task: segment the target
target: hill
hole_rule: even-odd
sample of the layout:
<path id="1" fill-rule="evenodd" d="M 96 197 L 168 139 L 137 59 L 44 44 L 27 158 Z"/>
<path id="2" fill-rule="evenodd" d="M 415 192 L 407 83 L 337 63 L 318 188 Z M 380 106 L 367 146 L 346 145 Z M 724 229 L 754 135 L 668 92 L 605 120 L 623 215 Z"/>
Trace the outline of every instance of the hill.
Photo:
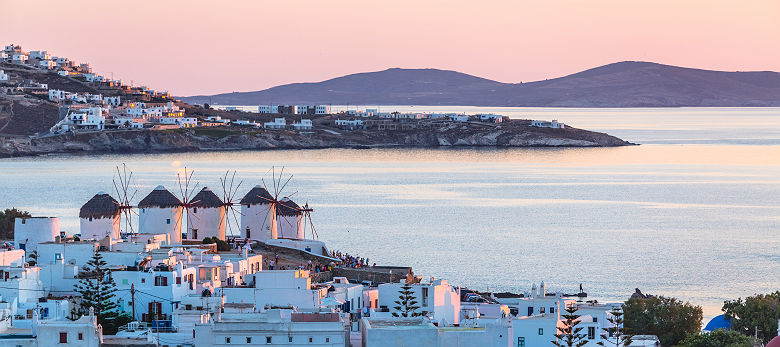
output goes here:
<path id="1" fill-rule="evenodd" d="M 453 105 L 498 106 L 575 107 L 693 107 L 780 106 L 780 73 L 768 71 L 752 72 L 728 72 L 686 68 L 646 62 L 618 62 L 558 78 L 528 83 L 503 83 L 453 71 L 433 69 L 402 69 L 396 68 L 375 72 L 353 74 L 315 83 L 294 83 L 259 91 L 181 97 L 184 102 L 245 105 L 270 104 L 339 104 L 384 105 Z"/>

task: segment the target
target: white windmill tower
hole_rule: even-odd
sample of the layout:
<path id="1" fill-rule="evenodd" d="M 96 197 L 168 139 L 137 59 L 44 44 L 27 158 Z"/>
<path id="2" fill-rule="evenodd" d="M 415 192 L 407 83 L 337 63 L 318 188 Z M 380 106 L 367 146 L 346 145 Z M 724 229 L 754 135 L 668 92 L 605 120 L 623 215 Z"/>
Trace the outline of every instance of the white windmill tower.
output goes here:
<path id="1" fill-rule="evenodd" d="M 303 218 L 304 214 L 301 207 L 294 202 L 289 197 L 285 197 L 278 201 L 277 208 L 276 207 L 278 238 L 300 239 L 304 239 L 304 227 Z"/>
<path id="2" fill-rule="evenodd" d="M 243 239 L 256 240 L 262 240 L 273 239 L 277 237 L 276 224 L 276 214 L 274 209 L 275 205 L 271 202 L 276 201 L 267 190 L 260 185 L 256 185 L 240 200 L 241 208 L 241 213 L 239 233 L 239 237 Z"/>
<path id="3" fill-rule="evenodd" d="M 139 233 L 144 234 L 168 234 L 170 243 L 180 243 L 182 238 L 181 227 L 181 221 L 183 210 L 183 203 L 173 194 L 163 186 L 159 185 L 138 203 L 139 215 Z"/>
<path id="4" fill-rule="evenodd" d="M 213 192 L 208 187 L 204 187 L 189 201 L 187 217 L 187 239 L 202 240 L 208 237 L 216 237 L 221 240 L 225 240 L 225 216 L 226 210 L 223 201 Z"/>
<path id="5" fill-rule="evenodd" d="M 110 195 L 101 191 L 94 196 L 81 207 L 79 214 L 81 238 L 85 240 L 102 240 L 109 236 L 111 240 L 117 240 L 121 239 L 120 228 L 120 218 L 122 211 L 119 209 L 120 203 Z"/>

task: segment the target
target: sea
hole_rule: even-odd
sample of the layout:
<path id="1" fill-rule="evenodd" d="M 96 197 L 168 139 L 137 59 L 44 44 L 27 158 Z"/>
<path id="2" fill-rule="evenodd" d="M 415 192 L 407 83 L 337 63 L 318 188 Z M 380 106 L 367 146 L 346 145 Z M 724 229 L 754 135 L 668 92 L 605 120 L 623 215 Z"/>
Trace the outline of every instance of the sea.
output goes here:
<path id="1" fill-rule="evenodd" d="M 706 319 L 720 313 L 724 301 L 780 289 L 780 108 L 691 108 L 595 109 L 398 106 L 376 106 L 382 111 L 418 112 L 493 113 L 524 119 L 556 119 L 570 126 L 607 133 L 640 145 L 610 148 L 448 148 L 330 149 L 73 156 L 58 155 L 0 160 L 0 208 L 18 207 L 38 216 L 58 216 L 64 231 L 77 234 L 79 207 L 99 191 L 112 192 L 116 166 L 125 164 L 133 173 L 131 192 L 136 203 L 158 184 L 179 193 L 176 174 L 194 170 L 192 182 L 198 187 L 208 186 L 219 193 L 222 189 L 219 179 L 229 170 L 237 171 L 233 185 L 239 197 L 258 184 L 272 185 L 273 175 L 289 182 L 282 193 L 301 205 L 307 203 L 314 209 L 311 217 L 317 236 L 331 249 L 367 258 L 370 264 L 412 266 L 418 276 L 448 279 L 450 284 L 478 290 L 522 292 L 543 281 L 548 291 L 577 292 L 581 284 L 589 298 L 604 302 L 624 301 L 638 288 L 646 293 L 675 297 L 703 307 Z M 333 106 L 332 110 L 348 110 L 355 106 Z"/>

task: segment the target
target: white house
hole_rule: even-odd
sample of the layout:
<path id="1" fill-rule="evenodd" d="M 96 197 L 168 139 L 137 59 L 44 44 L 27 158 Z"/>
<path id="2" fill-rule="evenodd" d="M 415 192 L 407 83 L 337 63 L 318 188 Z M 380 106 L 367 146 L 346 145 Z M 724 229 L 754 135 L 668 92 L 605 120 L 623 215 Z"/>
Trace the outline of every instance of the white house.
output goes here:
<path id="1" fill-rule="evenodd" d="M 225 302 L 236 303 L 253 303 L 255 308 L 259 310 L 267 306 L 272 307 L 296 307 L 300 309 L 314 309 L 321 306 L 321 300 L 327 295 L 327 287 L 312 288 L 309 270 L 267 270 L 245 275 L 246 287 L 222 287 L 216 289 L 216 295 L 225 295 Z"/>
<path id="2" fill-rule="evenodd" d="M 323 115 L 330 114 L 330 106 L 326 105 L 315 105 L 315 115 Z"/>
<path id="3" fill-rule="evenodd" d="M 67 131 L 72 130 L 104 130 L 106 121 L 103 113 L 104 109 L 99 107 L 91 107 L 86 109 L 71 109 L 66 117 L 60 121 L 51 128 L 51 132 L 56 132 L 59 130 Z"/>
<path id="4" fill-rule="evenodd" d="M 327 282 L 333 289 L 333 291 L 329 291 L 328 296 L 345 303 L 341 306 L 342 312 L 348 312 L 355 313 L 360 312 L 365 305 L 363 301 L 363 291 L 364 287 L 360 284 L 354 283 L 350 283 L 346 277 L 334 277 L 332 282 Z"/>
<path id="5" fill-rule="evenodd" d="M 29 53 L 29 57 L 33 59 L 46 60 L 50 60 L 51 56 L 48 52 L 44 50 L 45 51 L 30 51 Z"/>
<path id="6" fill-rule="evenodd" d="M 536 127 L 557 128 L 565 128 L 565 124 L 563 123 L 559 123 L 557 120 L 553 119 L 552 121 L 534 120 L 532 121 L 531 126 Z"/>
<path id="7" fill-rule="evenodd" d="M 104 99 L 103 100 L 106 105 L 116 106 L 120 106 L 121 104 L 121 97 L 119 96 L 106 96 L 102 98 Z"/>
<path id="8" fill-rule="evenodd" d="M 182 239 L 182 225 L 181 225 L 183 209 L 183 205 L 181 201 L 171 193 L 164 186 L 159 185 L 138 203 L 139 215 L 139 233 L 146 234 L 167 234 L 171 243 L 180 243 Z"/>
<path id="9" fill-rule="evenodd" d="M 240 235 L 241 239 L 258 240 L 262 241 L 270 239 L 278 238 L 276 213 L 274 207 L 271 203 L 274 199 L 267 190 L 259 185 L 255 185 L 241 200 Z"/>
<path id="10" fill-rule="evenodd" d="M 5 71 L 4 70 L 0 70 L 0 83 L 7 82 L 9 81 L 9 75 L 5 73 Z"/>
<path id="11" fill-rule="evenodd" d="M 25 250 L 28 254 L 36 250 L 39 244 L 48 241 L 53 241 L 60 236 L 60 225 L 58 217 L 19 217 L 14 219 L 14 244 L 15 248 Z"/>
<path id="12" fill-rule="evenodd" d="M 335 119 L 334 124 L 337 128 L 353 130 L 355 129 L 359 129 L 363 127 L 363 121 L 358 119 L 358 120 Z"/>
<path id="13" fill-rule="evenodd" d="M 459 324 L 460 312 L 460 295 L 453 286 L 449 285 L 446 280 L 441 279 L 437 279 L 428 283 L 415 283 L 411 285 L 414 296 L 418 299 L 420 308 L 419 312 L 427 314 L 430 313 L 439 326 L 455 325 Z M 395 310 L 395 302 L 398 298 L 401 288 L 404 284 L 404 280 L 396 283 L 389 283 L 378 285 L 378 304 L 380 308 L 388 308 L 392 314 Z"/>
<path id="14" fill-rule="evenodd" d="M 299 122 L 293 122 L 292 126 L 293 128 L 294 129 L 299 131 L 304 130 L 312 130 L 313 126 L 312 121 L 309 119 L 303 119 Z"/>
<path id="15" fill-rule="evenodd" d="M 190 212 L 192 218 L 188 218 L 187 227 L 187 231 L 188 239 L 199 240 L 209 237 L 216 237 L 221 240 L 225 240 L 225 230 L 226 216 L 225 205 L 221 199 L 207 187 L 205 187 L 193 197 L 190 202 L 191 207 Z"/>
<path id="16" fill-rule="evenodd" d="M 160 117 L 156 119 L 159 124 L 177 125 L 181 128 L 197 127 L 198 121 L 196 117 Z"/>
<path id="17" fill-rule="evenodd" d="M 511 324 L 508 318 L 482 320 L 479 325 L 465 326 L 435 326 L 428 317 L 404 318 L 380 318 L 371 317 L 362 319 L 361 330 L 363 346 L 382 346 L 387 345 L 417 347 L 464 347 L 468 346 L 501 347 L 514 347 L 510 328 Z M 522 346 L 546 346 L 546 344 Z"/>
<path id="18" fill-rule="evenodd" d="M 15 53 L 11 55 L 11 59 L 14 64 L 23 64 L 28 61 L 28 55 L 25 53 Z"/>
<path id="19" fill-rule="evenodd" d="M 39 67 L 42 68 L 49 69 L 53 69 L 57 67 L 56 62 L 55 62 L 51 60 L 40 60 L 38 64 Z"/>
<path id="20" fill-rule="evenodd" d="M 454 122 L 468 122 L 469 120 L 469 116 L 467 115 L 449 115 L 450 120 Z"/>
<path id="21" fill-rule="evenodd" d="M 135 270 L 113 271 L 112 275 L 119 291 L 128 290 L 134 287 L 137 292 L 135 306 L 136 320 L 148 321 L 152 319 L 165 321 L 171 319 L 171 315 L 176 307 L 175 302 L 181 301 L 184 296 L 192 294 L 200 294 L 197 290 L 197 267 L 185 267 L 180 263 L 173 266 L 162 265 L 152 268 L 147 271 Z M 128 300 L 123 300 L 118 303 L 124 312 L 132 312 L 132 302 Z"/>
<path id="22" fill-rule="evenodd" d="M 24 333 L 8 334 L 4 334 L 2 340 L 4 345 L 13 346 L 40 347 L 56 345 L 63 345 L 79 347 L 99 347 L 103 341 L 102 327 L 97 324 L 97 318 L 91 309 L 89 316 L 84 316 L 74 321 L 66 319 L 52 320 L 43 320 L 39 318 L 38 309 L 32 311 L 31 325 L 29 330 L 25 329 Z"/>
<path id="23" fill-rule="evenodd" d="M 275 118 L 273 122 L 265 122 L 264 124 L 264 128 L 271 129 L 285 129 L 287 125 L 286 120 L 285 118 Z"/>
<path id="24" fill-rule="evenodd" d="M 215 316 L 213 320 L 209 322 L 195 325 L 195 347 L 202 347 L 244 345 L 257 346 L 261 345 L 280 346 L 304 346 L 341 347 L 349 345 L 349 333 L 345 327 L 345 323 L 338 313 L 332 312 L 304 312 L 288 309 L 272 309 L 260 312 L 242 313 L 223 313 Z"/>
<path id="25" fill-rule="evenodd" d="M 99 192 L 81 207 L 79 214 L 81 235 L 82 239 L 87 240 L 101 240 L 108 237 L 112 240 L 117 240 L 121 239 L 120 230 L 120 217 L 119 202 L 109 195 L 103 192 Z"/>

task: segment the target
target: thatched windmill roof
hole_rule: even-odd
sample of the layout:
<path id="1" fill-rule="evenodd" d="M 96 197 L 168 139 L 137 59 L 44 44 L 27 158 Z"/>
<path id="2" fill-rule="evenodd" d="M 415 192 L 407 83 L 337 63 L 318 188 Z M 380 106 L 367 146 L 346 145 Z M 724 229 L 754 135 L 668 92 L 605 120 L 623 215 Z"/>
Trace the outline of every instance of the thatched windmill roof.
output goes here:
<path id="1" fill-rule="evenodd" d="M 182 202 L 162 185 L 158 185 L 154 190 L 141 200 L 138 204 L 138 208 L 147 208 L 152 207 L 171 208 L 181 206 Z"/>
<path id="2" fill-rule="evenodd" d="M 207 187 L 205 187 L 193 197 L 190 202 L 191 206 L 196 207 L 214 208 L 218 208 L 224 206 L 223 201 L 213 192 Z"/>
<path id="3" fill-rule="evenodd" d="M 119 207 L 119 202 L 109 195 L 103 192 L 99 192 L 81 207 L 79 215 L 80 218 L 92 218 L 96 219 L 105 218 L 113 218 L 119 216 L 120 212 Z"/>
<path id="4" fill-rule="evenodd" d="M 241 199 L 240 204 L 247 205 L 270 204 L 274 199 L 268 191 L 264 188 L 258 185 L 253 188 Z"/>
<path id="5" fill-rule="evenodd" d="M 281 199 L 277 205 L 276 211 L 278 216 L 297 216 L 302 215 L 301 207 L 291 200 L 286 197 Z"/>

